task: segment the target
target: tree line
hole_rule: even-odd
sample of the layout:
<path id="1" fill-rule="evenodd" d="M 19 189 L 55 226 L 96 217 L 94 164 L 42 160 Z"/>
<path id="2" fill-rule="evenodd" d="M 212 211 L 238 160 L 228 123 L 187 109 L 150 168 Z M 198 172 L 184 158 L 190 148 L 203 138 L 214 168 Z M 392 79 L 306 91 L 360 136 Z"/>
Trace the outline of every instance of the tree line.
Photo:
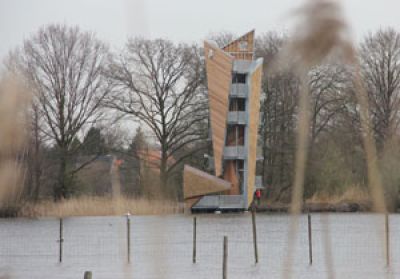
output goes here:
<path id="1" fill-rule="evenodd" d="M 124 190 L 129 195 L 143 195 L 155 184 L 161 197 L 181 199 L 182 167 L 185 162 L 208 171 L 204 154 L 210 154 L 208 111 L 205 68 L 201 44 L 175 43 L 165 39 L 130 38 L 121 52 L 113 52 L 92 33 L 64 25 L 49 25 L 42 28 L 11 53 L 5 62 L 7 70 L 17 75 L 34 96 L 29 111 L 28 143 L 21 160 L 26 167 L 24 196 L 34 200 L 51 197 L 57 200 L 83 193 L 79 182 L 81 172 L 102 156 L 111 155 L 125 160 L 122 166 Z M 311 123 L 309 129 L 308 159 L 306 168 L 305 199 L 317 193 L 338 194 L 350 187 L 366 187 L 366 167 L 360 120 L 360 108 L 355 96 L 354 71 L 351 66 L 329 61 L 310 70 L 309 77 Z M 288 69 L 270 69 L 290 36 L 276 32 L 266 32 L 255 39 L 255 57 L 264 57 L 259 144 L 264 161 L 257 166 L 258 175 L 262 175 L 266 188 L 265 195 L 272 200 L 289 201 L 294 171 L 298 109 L 299 80 L 295 73 Z M 400 33 L 388 27 L 367 35 L 358 45 L 358 57 L 361 67 L 362 79 L 367 90 L 374 136 L 387 197 L 396 202 L 400 183 L 400 176 L 396 167 L 399 163 L 398 137 L 400 113 Z M 222 46 L 236 37 L 231 33 L 221 32 L 207 36 Z M 137 128 L 133 138 L 124 138 L 124 130 Z M 158 153 L 143 152 L 156 149 Z M 127 125 L 121 127 L 122 118 Z"/>

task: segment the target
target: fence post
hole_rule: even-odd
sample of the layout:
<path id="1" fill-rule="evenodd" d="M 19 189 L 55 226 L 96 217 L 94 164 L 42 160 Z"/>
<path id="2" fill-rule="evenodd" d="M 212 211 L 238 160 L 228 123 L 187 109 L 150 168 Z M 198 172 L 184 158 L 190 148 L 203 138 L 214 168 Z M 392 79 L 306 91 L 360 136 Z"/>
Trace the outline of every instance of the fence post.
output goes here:
<path id="1" fill-rule="evenodd" d="M 311 220 L 311 216 L 312 215 L 308 214 L 308 234 L 309 250 L 309 263 L 311 266 L 313 261 L 312 252 L 312 231 Z"/>
<path id="2" fill-rule="evenodd" d="M 386 256 L 386 265 L 389 266 L 390 264 L 390 250 L 389 227 L 389 216 L 387 212 L 385 215 L 385 240 L 386 250 L 385 248 Z"/>
<path id="3" fill-rule="evenodd" d="M 127 220 L 127 262 L 130 263 L 130 216 L 129 218 L 130 214 L 128 213 L 126 214 Z"/>
<path id="4" fill-rule="evenodd" d="M 59 260 L 60 264 L 62 262 L 63 254 L 63 240 L 64 242 L 63 235 L 63 220 L 61 217 L 59 220 Z"/>
<path id="5" fill-rule="evenodd" d="M 196 264 L 196 243 L 197 239 L 196 236 L 197 238 L 196 232 L 197 234 L 197 219 L 195 216 L 193 219 L 193 259 L 192 259 L 194 264 L 195 262 Z"/>
<path id="6" fill-rule="evenodd" d="M 84 275 L 84 279 L 92 279 L 92 272 L 90 271 L 85 271 Z"/>
<path id="7" fill-rule="evenodd" d="M 223 275 L 223 279 L 227 279 L 227 267 L 228 249 L 228 237 L 226 236 L 224 236 L 223 243 Z"/>
<path id="8" fill-rule="evenodd" d="M 255 262 L 257 265 L 258 261 L 258 253 L 257 238 L 256 221 L 255 210 L 254 206 L 251 211 L 252 216 L 252 220 L 253 238 L 254 252 L 255 258 Z"/>

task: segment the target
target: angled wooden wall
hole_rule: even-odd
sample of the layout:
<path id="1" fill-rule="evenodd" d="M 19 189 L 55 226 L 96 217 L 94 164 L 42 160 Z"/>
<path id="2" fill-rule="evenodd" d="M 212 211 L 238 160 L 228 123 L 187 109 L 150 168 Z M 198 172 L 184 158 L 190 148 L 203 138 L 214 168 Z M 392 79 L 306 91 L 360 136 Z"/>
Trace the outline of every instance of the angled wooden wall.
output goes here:
<path id="1" fill-rule="evenodd" d="M 255 179 L 256 169 L 257 151 L 257 147 L 260 107 L 260 98 L 262 75 L 262 58 L 257 61 L 257 66 L 254 71 L 250 73 L 250 80 L 251 88 L 249 99 L 249 112 L 248 139 L 248 164 L 247 171 L 248 169 L 247 184 L 247 191 L 248 205 L 250 205 L 253 199 L 253 194 L 255 190 Z"/>
<path id="2" fill-rule="evenodd" d="M 185 200 L 192 200 L 205 195 L 215 193 L 227 191 L 231 189 L 231 183 L 202 171 L 198 169 L 185 165 L 184 168 L 184 175 L 183 192 Z"/>
<path id="3" fill-rule="evenodd" d="M 232 77 L 233 57 L 211 43 L 205 42 L 204 47 L 205 53 L 208 88 L 208 94 L 210 113 L 210 118 L 212 134 L 212 140 L 214 156 L 215 172 L 216 177 L 222 175 L 222 164 L 227 118 L 228 113 L 230 88 Z"/>
<path id="4" fill-rule="evenodd" d="M 229 53 L 237 59 L 248 60 L 253 60 L 254 52 L 254 30 L 252 30 L 239 38 L 229 43 L 229 44 L 222 48 L 224 51 Z M 240 46 L 243 41 L 247 44 L 247 48 L 243 50 Z"/>

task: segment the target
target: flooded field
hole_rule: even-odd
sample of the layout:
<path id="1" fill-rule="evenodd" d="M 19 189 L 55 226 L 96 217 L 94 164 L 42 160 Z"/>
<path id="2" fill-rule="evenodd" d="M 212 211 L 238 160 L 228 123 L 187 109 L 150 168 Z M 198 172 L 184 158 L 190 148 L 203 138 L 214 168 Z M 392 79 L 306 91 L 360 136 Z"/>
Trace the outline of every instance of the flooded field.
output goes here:
<path id="1" fill-rule="evenodd" d="M 252 234 L 251 216 L 247 214 L 232 215 L 223 214 L 219 215 L 197 215 L 197 264 L 192 264 L 193 230 L 193 216 L 183 215 L 137 217 L 131 215 L 130 244 L 131 249 L 130 264 L 127 264 L 127 242 L 126 217 L 96 217 L 66 218 L 63 223 L 64 229 L 63 256 L 62 263 L 59 263 L 59 219 L 0 219 L 0 278 L 30 279 L 63 278 L 73 279 L 82 278 L 85 270 L 92 270 L 94 279 L 138 278 L 142 279 L 159 278 L 222 278 L 222 266 L 223 236 L 228 236 L 228 278 L 282 278 L 288 249 L 287 242 L 290 218 L 286 215 L 257 215 L 257 223 L 259 263 L 255 264 Z M 301 215 L 297 238 L 291 250 L 293 259 L 292 278 L 328 278 L 328 271 L 332 270 L 334 278 L 400 278 L 400 215 L 391 215 L 389 219 L 390 265 L 386 268 L 386 259 L 383 247 L 385 224 L 383 215 L 367 214 L 338 214 L 320 215 L 314 214 L 312 219 L 313 266 L 309 265 L 307 215 Z M 329 237 L 331 253 L 326 253 L 324 237 Z M 327 262 L 330 254 L 332 266 Z"/>

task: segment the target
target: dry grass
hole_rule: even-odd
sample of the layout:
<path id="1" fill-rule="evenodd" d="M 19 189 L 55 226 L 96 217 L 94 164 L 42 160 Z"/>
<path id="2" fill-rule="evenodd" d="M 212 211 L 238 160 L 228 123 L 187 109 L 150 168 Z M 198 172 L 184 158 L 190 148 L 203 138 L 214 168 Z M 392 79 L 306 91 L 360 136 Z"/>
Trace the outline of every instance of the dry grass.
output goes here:
<path id="1" fill-rule="evenodd" d="M 80 216 L 98 216 L 121 215 L 128 213 L 135 215 L 152 215 L 171 214 L 183 212 L 180 204 L 176 202 L 164 200 L 132 199 L 134 198 L 121 197 L 114 199 L 107 197 L 81 197 L 61 201 L 57 203 L 52 201 L 45 201 L 34 204 L 25 204 L 21 210 L 19 215 L 25 217 L 57 217 Z"/>
<path id="2" fill-rule="evenodd" d="M 25 132 L 25 119 L 30 100 L 30 94 L 14 77 L 9 76 L 0 78 L 0 203 L 5 204 L 13 204 L 18 198 L 21 192 L 23 183 L 21 177 L 21 166 L 17 159 L 19 153 L 23 147 L 26 137 Z"/>
<path id="3" fill-rule="evenodd" d="M 317 203 L 336 204 L 344 202 L 360 203 L 367 203 L 371 201 L 371 199 L 367 189 L 364 189 L 359 186 L 349 186 L 343 193 L 339 194 L 330 194 L 319 192 L 315 193 L 312 197 L 307 200 L 306 203 Z"/>

